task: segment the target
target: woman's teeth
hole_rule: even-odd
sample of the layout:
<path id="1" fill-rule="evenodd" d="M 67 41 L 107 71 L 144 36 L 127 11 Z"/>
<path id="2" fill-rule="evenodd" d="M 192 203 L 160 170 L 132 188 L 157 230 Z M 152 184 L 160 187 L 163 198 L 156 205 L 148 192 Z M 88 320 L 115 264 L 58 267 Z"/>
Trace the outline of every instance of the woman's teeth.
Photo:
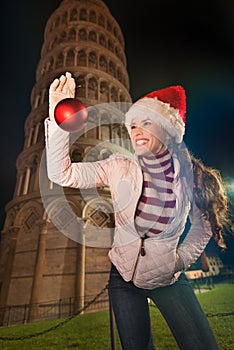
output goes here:
<path id="1" fill-rule="evenodd" d="M 143 145 L 148 141 L 146 140 L 137 140 L 136 143 L 138 145 Z"/>

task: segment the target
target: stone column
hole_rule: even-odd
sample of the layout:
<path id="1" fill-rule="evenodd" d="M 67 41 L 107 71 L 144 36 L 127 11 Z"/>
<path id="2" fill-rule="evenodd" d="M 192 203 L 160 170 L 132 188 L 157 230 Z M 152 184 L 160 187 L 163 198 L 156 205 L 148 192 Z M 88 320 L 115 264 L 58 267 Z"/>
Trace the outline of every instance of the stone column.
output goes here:
<path id="1" fill-rule="evenodd" d="M 82 230 L 82 242 L 78 243 L 77 244 L 77 248 L 76 269 L 76 274 L 75 293 L 74 312 L 76 313 L 84 307 L 85 287 L 85 253 L 86 249 L 85 242 L 85 234 L 84 229 L 81 225 L 79 230 Z"/>
<path id="2" fill-rule="evenodd" d="M 3 309 L 0 313 L 0 325 L 2 325 L 4 321 L 4 309 L 7 305 L 7 298 L 9 290 L 10 285 L 11 277 L 14 261 L 16 247 L 18 234 L 20 227 L 12 226 L 6 232 L 2 232 L 2 235 L 6 236 L 5 237 L 4 252 L 2 249 L 1 256 L 1 267 L 0 265 L 1 278 L 2 286 L 0 296 L 0 309 L 3 308 Z M 4 267 L 4 270 L 1 268 Z"/>
<path id="3" fill-rule="evenodd" d="M 37 164 L 35 174 L 33 186 L 33 189 L 35 192 L 39 190 L 39 176 L 40 166 L 38 165 L 39 163 L 38 161 Z"/>
<path id="4" fill-rule="evenodd" d="M 31 127 L 29 131 L 28 137 L 26 139 L 26 148 L 30 147 L 31 146 L 31 142 L 33 133 L 33 128 Z"/>
<path id="5" fill-rule="evenodd" d="M 33 144 L 36 144 L 37 143 L 39 128 L 40 124 L 38 122 L 35 127 L 33 139 Z"/>
<path id="6" fill-rule="evenodd" d="M 28 193 L 28 189 L 30 177 L 30 169 L 28 166 L 26 169 L 25 179 L 24 180 L 23 195 L 27 194 Z"/>
<path id="7" fill-rule="evenodd" d="M 23 182 L 23 176 L 24 175 L 20 174 L 18 182 L 16 188 L 16 196 L 20 196 L 22 186 Z"/>
<path id="8" fill-rule="evenodd" d="M 35 265 L 34 276 L 32 287 L 30 303 L 29 308 L 29 322 L 36 321 L 40 319 L 39 310 L 40 294 L 43 282 L 42 280 L 43 278 L 44 265 L 45 261 L 46 243 L 47 230 L 46 221 L 42 220 L 38 220 L 37 222 L 39 233 L 36 261 Z"/>

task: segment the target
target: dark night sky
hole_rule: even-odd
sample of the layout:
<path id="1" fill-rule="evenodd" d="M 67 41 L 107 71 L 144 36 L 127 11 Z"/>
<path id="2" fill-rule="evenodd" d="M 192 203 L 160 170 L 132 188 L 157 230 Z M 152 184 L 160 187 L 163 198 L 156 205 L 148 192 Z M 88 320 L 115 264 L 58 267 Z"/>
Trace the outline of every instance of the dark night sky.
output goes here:
<path id="1" fill-rule="evenodd" d="M 233 83 L 234 73 L 234 2 L 230 0 L 201 0 L 185 2 L 160 0 L 133 2 L 124 0 L 105 0 L 106 4 L 121 27 L 125 40 L 127 65 L 130 81 L 130 92 L 134 101 L 143 94 L 171 85 L 178 84 L 183 85 L 187 92 L 187 121 L 185 143 L 194 154 L 204 160 L 207 165 L 217 167 L 225 178 L 234 178 L 234 154 L 233 150 L 234 128 L 234 87 Z M 1 148 L 0 152 L 1 172 L 0 199 L 1 229 L 4 221 L 4 206 L 12 197 L 15 184 L 16 168 L 16 160 L 23 148 L 24 136 L 24 123 L 30 111 L 30 96 L 35 80 L 36 67 L 39 61 L 45 25 L 50 15 L 61 4 L 59 0 L 40 1 L 22 0 L 12 0 L 2 6 L 1 33 Z"/>

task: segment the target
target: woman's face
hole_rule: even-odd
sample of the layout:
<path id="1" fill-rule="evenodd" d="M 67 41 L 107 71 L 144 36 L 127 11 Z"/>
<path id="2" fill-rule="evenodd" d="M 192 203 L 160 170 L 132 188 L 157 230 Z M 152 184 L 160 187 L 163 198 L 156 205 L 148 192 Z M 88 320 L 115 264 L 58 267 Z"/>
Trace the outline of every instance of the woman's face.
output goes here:
<path id="1" fill-rule="evenodd" d="M 136 154 L 139 155 L 153 154 L 155 155 L 167 148 L 165 145 L 166 143 L 166 139 L 167 137 L 161 126 L 155 123 L 152 119 L 145 117 L 138 117 L 132 119 L 130 126 L 130 136 L 133 147 Z"/>

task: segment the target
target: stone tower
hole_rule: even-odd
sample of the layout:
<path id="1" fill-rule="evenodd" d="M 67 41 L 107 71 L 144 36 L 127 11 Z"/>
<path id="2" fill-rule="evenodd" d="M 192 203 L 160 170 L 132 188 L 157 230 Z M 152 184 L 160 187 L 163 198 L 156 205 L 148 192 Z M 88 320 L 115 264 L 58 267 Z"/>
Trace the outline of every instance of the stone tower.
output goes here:
<path id="1" fill-rule="evenodd" d="M 17 160 L 17 178 L 13 199 L 6 205 L 6 218 L 1 240 L 0 273 L 0 322 L 4 325 L 6 316 L 5 309 L 9 306 L 26 306 L 26 320 L 33 321 L 46 318 L 43 308 L 48 302 L 69 300 L 70 311 L 64 311 L 64 315 L 79 309 L 105 286 L 108 280 L 109 262 L 107 255 L 107 248 L 99 248 L 82 245 L 62 234 L 48 218 L 42 201 L 39 183 L 39 170 L 44 147 L 44 120 L 48 115 L 48 87 L 54 79 L 67 71 L 72 73 L 78 86 L 77 95 L 87 107 L 108 102 L 131 102 L 123 37 L 120 27 L 102 0 L 63 0 L 58 8 L 52 13 L 46 25 L 40 59 L 36 72 L 36 81 L 31 94 L 31 110 L 25 122 L 25 145 Z M 112 153 L 111 148 L 99 151 L 96 146 L 100 141 L 121 138 L 127 131 L 120 125 L 103 121 L 96 128 L 89 130 L 72 145 L 70 155 L 73 162 L 86 158 L 89 161 L 100 159 Z M 79 190 L 65 189 L 66 199 L 76 216 L 83 217 L 96 228 L 113 226 L 113 217 L 105 207 L 107 200 L 100 204 L 101 198 L 94 200 L 91 193 L 85 202 Z M 60 201 L 53 197 L 53 189 L 57 187 L 45 177 L 44 182 L 48 189 L 48 195 L 51 199 L 51 209 L 54 201 Z M 57 205 L 57 216 L 63 220 L 69 214 Z M 105 188 L 100 191 L 104 199 L 109 197 L 109 189 Z M 86 235 L 83 225 L 80 229 Z M 105 114 L 103 118 L 111 117 Z"/>

